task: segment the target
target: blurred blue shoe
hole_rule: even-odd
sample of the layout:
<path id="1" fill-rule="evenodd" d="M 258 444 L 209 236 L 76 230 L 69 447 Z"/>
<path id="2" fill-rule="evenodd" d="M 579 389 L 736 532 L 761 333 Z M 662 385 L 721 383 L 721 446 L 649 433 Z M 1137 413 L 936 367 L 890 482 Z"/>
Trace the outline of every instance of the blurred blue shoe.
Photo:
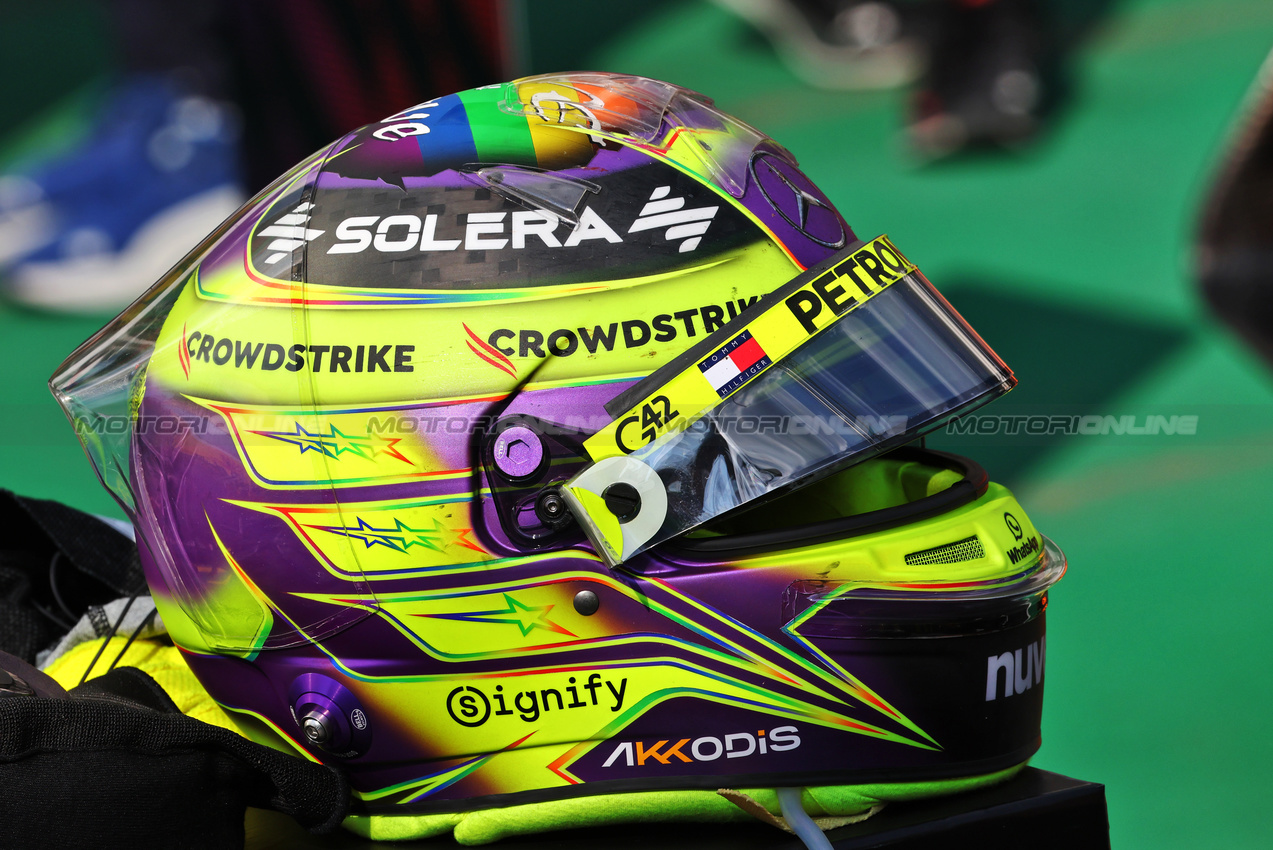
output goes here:
<path id="1" fill-rule="evenodd" d="M 91 312 L 120 309 L 137 297 L 243 202 L 237 151 L 237 123 L 226 107 L 204 97 L 185 95 L 166 80 L 143 76 L 123 82 L 105 99 L 94 128 L 80 147 L 25 174 L 0 175 L 0 290 L 13 301 L 53 310 Z"/>

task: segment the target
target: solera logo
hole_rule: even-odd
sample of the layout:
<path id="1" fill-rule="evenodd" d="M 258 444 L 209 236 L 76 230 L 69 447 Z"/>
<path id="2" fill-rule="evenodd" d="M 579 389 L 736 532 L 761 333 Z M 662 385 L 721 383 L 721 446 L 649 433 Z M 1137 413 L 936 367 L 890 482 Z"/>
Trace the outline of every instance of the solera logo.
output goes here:
<path id="1" fill-rule="evenodd" d="M 656 187 L 632 224 L 627 229 L 628 241 L 590 206 L 585 205 L 574 224 L 545 209 L 465 213 L 462 224 L 436 212 L 422 216 L 406 213 L 383 217 L 375 215 L 346 217 L 335 227 L 335 243 L 328 246 L 326 254 L 359 254 L 371 249 L 377 253 L 525 250 L 529 248 L 565 249 L 600 240 L 613 244 L 630 241 L 632 235 L 647 232 L 666 243 L 676 244 L 678 253 L 694 252 L 710 227 L 720 206 L 686 207 L 689 196 L 672 196 L 670 185 Z M 295 238 L 287 242 L 276 240 L 270 247 L 304 244 L 327 231 L 274 225 L 261 233 L 295 233 Z M 296 213 L 286 219 L 308 220 Z M 284 254 L 271 255 L 270 262 Z"/>
<path id="2" fill-rule="evenodd" d="M 668 740 L 624 742 L 618 745 L 603 764 L 604 768 L 612 767 L 622 756 L 627 767 L 644 766 L 649 759 L 664 765 L 679 763 L 714 761 L 720 758 L 738 758 L 792 750 L 800 746 L 801 742 L 795 726 L 782 726 L 768 731 L 760 730 L 755 734 L 748 732 L 728 734 L 722 737 L 706 736 L 693 739 L 686 738 L 672 743 Z"/>

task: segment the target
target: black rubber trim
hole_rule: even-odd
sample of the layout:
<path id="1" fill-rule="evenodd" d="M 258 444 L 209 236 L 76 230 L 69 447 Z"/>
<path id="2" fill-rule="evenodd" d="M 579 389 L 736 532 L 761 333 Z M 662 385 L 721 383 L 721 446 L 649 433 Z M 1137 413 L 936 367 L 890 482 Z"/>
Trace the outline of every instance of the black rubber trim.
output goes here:
<path id="1" fill-rule="evenodd" d="M 741 555 L 802 546 L 865 535 L 940 515 L 972 502 L 985 493 L 989 482 L 988 474 L 979 464 L 964 456 L 907 445 L 879 457 L 903 461 L 912 461 L 956 471 L 964 476 L 963 480 L 940 492 L 907 504 L 836 519 L 778 530 L 698 539 L 685 537 L 676 538 L 661 545 L 660 550 L 671 555 Z"/>
<path id="2" fill-rule="evenodd" d="M 1041 738 L 1035 738 L 1031 743 L 1010 752 L 987 758 L 964 760 L 955 763 L 927 768 L 883 768 L 871 770 L 725 774 L 708 776 L 654 777 L 647 779 L 598 780 L 573 785 L 455 800 L 424 800 L 411 803 L 395 803 L 391 797 L 371 802 L 353 797 L 349 814 L 375 814 L 398 815 L 473 811 L 609 794 L 650 791 L 697 790 L 716 791 L 723 788 L 757 788 L 791 786 L 851 785 L 875 783 L 923 782 L 976 776 L 996 772 L 1027 762 L 1041 746 Z"/>

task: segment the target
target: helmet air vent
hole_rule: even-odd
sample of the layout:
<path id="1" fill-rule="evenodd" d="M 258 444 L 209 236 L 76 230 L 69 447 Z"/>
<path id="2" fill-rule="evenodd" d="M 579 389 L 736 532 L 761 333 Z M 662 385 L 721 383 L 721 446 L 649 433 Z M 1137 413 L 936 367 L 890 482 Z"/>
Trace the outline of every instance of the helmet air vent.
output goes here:
<path id="1" fill-rule="evenodd" d="M 936 564 L 948 564 L 979 559 L 985 557 L 985 550 L 977 535 L 966 538 L 936 547 L 910 553 L 904 557 L 905 564 L 911 566 L 918 566 Z"/>

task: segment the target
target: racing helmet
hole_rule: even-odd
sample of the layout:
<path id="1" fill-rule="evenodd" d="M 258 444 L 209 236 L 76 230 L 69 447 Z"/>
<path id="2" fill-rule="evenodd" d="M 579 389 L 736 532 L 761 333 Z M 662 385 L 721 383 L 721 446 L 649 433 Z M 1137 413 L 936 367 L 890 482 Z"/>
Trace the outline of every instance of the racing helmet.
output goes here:
<path id="1" fill-rule="evenodd" d="M 865 783 L 887 798 L 939 793 L 1008 777 L 1039 747 L 1046 595 L 1066 564 L 1007 491 L 970 460 L 918 447 L 918 436 L 1012 388 L 1014 376 L 887 235 L 859 238 L 783 147 L 686 88 L 631 75 L 577 73 L 527 78 L 439 97 L 351 133 L 297 165 L 242 208 L 152 289 L 69 357 L 50 382 L 101 478 L 132 518 L 147 579 L 166 627 L 199 680 L 247 736 L 344 770 L 355 793 L 354 826 L 371 835 L 427 835 L 455 827 L 459 814 L 572 801 L 570 824 L 635 816 L 627 803 L 642 799 L 669 818 L 712 811 L 718 788 L 746 789 L 748 811 L 776 811 L 772 788 L 805 787 L 804 807 L 829 816 L 863 812 Z"/>

